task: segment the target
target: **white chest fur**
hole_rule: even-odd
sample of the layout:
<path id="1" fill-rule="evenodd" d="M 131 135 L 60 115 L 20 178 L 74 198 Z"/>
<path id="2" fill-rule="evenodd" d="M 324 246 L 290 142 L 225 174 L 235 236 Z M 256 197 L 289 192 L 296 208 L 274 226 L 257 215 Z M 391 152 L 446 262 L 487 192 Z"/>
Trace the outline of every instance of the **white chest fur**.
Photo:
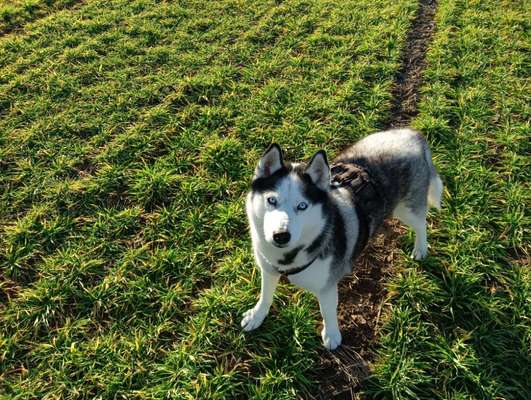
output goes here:
<path id="1" fill-rule="evenodd" d="M 319 293 L 327 285 L 329 278 L 329 273 L 332 260 L 331 256 L 324 259 L 318 259 L 311 264 L 310 266 L 300 273 L 292 275 L 288 275 L 288 279 L 290 282 L 315 294 Z"/>

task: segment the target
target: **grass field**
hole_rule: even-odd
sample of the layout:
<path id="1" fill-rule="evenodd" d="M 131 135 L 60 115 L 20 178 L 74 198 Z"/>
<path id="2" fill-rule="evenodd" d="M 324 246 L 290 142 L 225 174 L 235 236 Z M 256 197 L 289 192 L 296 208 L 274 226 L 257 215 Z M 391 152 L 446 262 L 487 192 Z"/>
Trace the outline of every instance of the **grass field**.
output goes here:
<path id="1" fill-rule="evenodd" d="M 4 0 L 0 2 L 0 34 L 4 34 L 21 27 L 30 22 L 65 8 L 74 6 L 77 2 L 74 0 Z"/>
<path id="2" fill-rule="evenodd" d="M 524 34 L 529 18 L 525 8 L 516 2 L 505 2 L 502 8 L 496 1 L 466 2 L 449 0 L 440 2 L 436 20 L 438 29 L 428 54 L 419 115 L 413 125 L 424 132 L 433 146 L 435 159 L 448 191 L 444 209 L 433 219 L 431 242 L 433 256 L 423 263 L 408 262 L 389 284 L 391 311 L 382 336 L 380 354 L 371 390 L 393 398 L 490 399 L 526 399 L 531 395 L 530 271 L 529 267 L 530 197 L 530 120 L 528 68 L 530 58 L 525 54 L 529 46 Z"/>
<path id="3" fill-rule="evenodd" d="M 178 2 L 89 0 L 84 2 L 35 2 L 31 12 L 21 12 L 30 3 L 0 1 L 0 22 L 0 113 L 0 395 L 9 398 L 79 398 L 288 399 L 316 394 L 320 349 L 318 302 L 310 295 L 284 284 L 277 293 L 271 315 L 258 331 L 245 335 L 239 328 L 240 315 L 257 301 L 260 277 L 253 264 L 243 205 L 251 173 L 262 150 L 273 140 L 281 144 L 292 158 L 305 158 L 323 146 L 332 155 L 348 143 L 385 126 L 392 105 L 391 90 L 407 32 L 419 6 L 416 1 L 184 1 Z M 436 17 L 438 29 L 429 48 L 418 118 L 412 124 L 426 134 L 447 189 L 443 210 L 432 215 L 430 229 L 431 257 L 420 263 L 407 260 L 413 237 L 405 234 L 400 241 L 403 257 L 392 268 L 379 342 L 374 347 L 377 357 L 364 390 L 368 398 L 519 399 L 529 398 L 530 355 L 529 188 L 529 44 L 525 41 L 530 11 L 520 2 L 440 0 Z"/>

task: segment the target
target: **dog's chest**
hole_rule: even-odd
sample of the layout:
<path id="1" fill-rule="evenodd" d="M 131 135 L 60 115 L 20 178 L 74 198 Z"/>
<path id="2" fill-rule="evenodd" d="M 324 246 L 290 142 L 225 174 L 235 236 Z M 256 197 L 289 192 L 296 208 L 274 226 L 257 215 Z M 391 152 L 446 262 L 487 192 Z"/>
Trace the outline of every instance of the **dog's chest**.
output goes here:
<path id="1" fill-rule="evenodd" d="M 288 280 L 292 283 L 300 287 L 310 291 L 315 294 L 319 293 L 323 289 L 325 288 L 328 283 L 330 272 L 330 267 L 332 262 L 332 258 L 331 256 L 324 259 L 317 259 L 310 267 L 299 273 L 288 276 Z"/>

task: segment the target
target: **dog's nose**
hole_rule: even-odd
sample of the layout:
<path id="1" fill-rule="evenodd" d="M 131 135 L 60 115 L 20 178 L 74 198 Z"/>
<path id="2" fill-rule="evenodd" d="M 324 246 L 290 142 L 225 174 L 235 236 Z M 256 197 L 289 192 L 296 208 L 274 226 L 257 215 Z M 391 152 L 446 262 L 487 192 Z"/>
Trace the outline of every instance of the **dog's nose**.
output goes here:
<path id="1" fill-rule="evenodd" d="M 282 232 L 278 232 L 273 234 L 273 238 L 276 243 L 282 245 L 288 243 L 291 237 L 290 233 L 286 231 Z"/>

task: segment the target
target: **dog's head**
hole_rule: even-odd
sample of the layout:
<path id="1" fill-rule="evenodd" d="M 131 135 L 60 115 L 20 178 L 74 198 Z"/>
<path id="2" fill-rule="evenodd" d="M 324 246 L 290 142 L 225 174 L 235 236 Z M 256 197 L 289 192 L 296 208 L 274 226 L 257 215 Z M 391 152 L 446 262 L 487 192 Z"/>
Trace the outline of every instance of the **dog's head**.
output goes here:
<path id="1" fill-rule="evenodd" d="M 267 243 L 278 248 L 293 248 L 307 244 L 316 238 L 326 223 L 326 205 L 328 201 L 328 192 L 330 188 L 330 168 L 324 151 L 317 152 L 308 163 L 293 163 L 285 162 L 280 147 L 273 143 L 265 152 L 259 161 L 252 182 L 250 212 L 258 221 L 257 228 Z"/>

